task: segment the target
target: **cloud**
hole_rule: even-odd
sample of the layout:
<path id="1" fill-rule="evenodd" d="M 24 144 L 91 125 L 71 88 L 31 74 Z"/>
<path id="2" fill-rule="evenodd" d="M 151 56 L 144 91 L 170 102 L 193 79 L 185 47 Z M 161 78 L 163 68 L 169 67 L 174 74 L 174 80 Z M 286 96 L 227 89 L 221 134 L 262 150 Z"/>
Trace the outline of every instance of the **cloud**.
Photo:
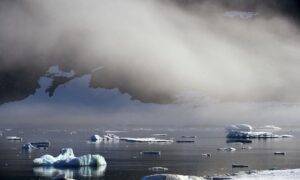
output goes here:
<path id="1" fill-rule="evenodd" d="M 201 112 L 202 119 L 221 119 L 234 117 L 237 111 L 242 114 L 244 106 L 248 116 L 254 118 L 255 112 L 266 114 L 271 114 L 275 111 L 261 112 L 260 108 L 265 108 L 264 103 L 276 102 L 280 106 L 285 102 L 296 103 L 300 101 L 300 73 L 299 28 L 290 21 L 277 14 L 265 17 L 263 8 L 255 18 L 250 20 L 232 19 L 223 16 L 225 9 L 219 5 L 203 3 L 196 4 L 192 7 L 171 1 L 107 0 L 67 0 L 37 1 L 25 0 L 21 2 L 4 1 L 0 3 L 0 32 L 2 65 L 0 71 L 24 64 L 34 64 L 39 66 L 54 64 L 64 64 L 77 72 L 82 71 L 86 73 L 99 66 L 104 68 L 93 76 L 102 76 L 118 86 L 127 86 L 142 92 L 157 92 L 177 97 L 188 90 L 198 93 L 214 102 L 199 110 L 192 112 L 196 115 Z M 288 110 L 279 108 L 276 112 L 283 116 L 289 116 L 287 112 L 294 111 L 293 108 Z M 209 112 L 219 108 L 220 115 L 216 116 Z M 109 74 L 100 74 L 105 68 Z M 258 106 L 251 105 L 258 102 Z"/>

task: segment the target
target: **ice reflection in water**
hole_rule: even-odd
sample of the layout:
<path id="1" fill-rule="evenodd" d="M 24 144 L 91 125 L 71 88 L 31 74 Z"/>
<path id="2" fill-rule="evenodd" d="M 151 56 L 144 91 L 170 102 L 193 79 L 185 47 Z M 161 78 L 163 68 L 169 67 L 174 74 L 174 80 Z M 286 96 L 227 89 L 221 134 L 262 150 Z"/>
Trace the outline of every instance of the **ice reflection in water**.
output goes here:
<path id="1" fill-rule="evenodd" d="M 104 166 L 94 167 L 88 167 L 88 166 L 77 168 L 63 168 L 45 167 L 35 167 L 34 166 L 33 171 L 36 176 L 43 177 L 47 177 L 51 178 L 52 177 L 56 177 L 60 175 L 64 175 L 64 177 L 68 178 L 83 177 L 103 177 L 106 169 L 106 165 L 102 165 Z"/>

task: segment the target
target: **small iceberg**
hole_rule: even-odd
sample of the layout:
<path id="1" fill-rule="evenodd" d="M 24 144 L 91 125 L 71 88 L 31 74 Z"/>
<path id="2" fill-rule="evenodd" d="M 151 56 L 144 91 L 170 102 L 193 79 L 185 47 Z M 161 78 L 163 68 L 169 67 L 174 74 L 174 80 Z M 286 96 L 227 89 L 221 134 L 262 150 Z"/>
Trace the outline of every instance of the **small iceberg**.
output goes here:
<path id="1" fill-rule="evenodd" d="M 238 164 L 232 164 L 232 168 L 248 168 L 249 166 L 248 165 Z"/>
<path id="2" fill-rule="evenodd" d="M 143 151 L 139 153 L 142 155 L 149 155 L 160 156 L 161 155 L 161 151 Z"/>
<path id="3" fill-rule="evenodd" d="M 183 136 L 180 137 L 182 138 L 196 138 L 198 136 L 187 136 L 183 135 Z"/>
<path id="4" fill-rule="evenodd" d="M 18 141 L 22 141 L 22 138 L 17 136 L 7 136 L 6 138 L 7 140 Z"/>
<path id="5" fill-rule="evenodd" d="M 196 141 L 192 140 L 178 140 L 175 142 L 180 143 L 194 143 Z"/>
<path id="6" fill-rule="evenodd" d="M 167 134 L 152 134 L 152 136 L 167 136 Z"/>
<path id="7" fill-rule="evenodd" d="M 281 135 L 281 138 L 293 138 L 295 136 L 291 135 L 285 134 L 287 135 Z"/>
<path id="8" fill-rule="evenodd" d="M 48 141 L 44 141 L 46 142 L 35 142 L 27 143 L 22 146 L 22 150 L 29 151 L 31 151 L 35 149 L 46 149 L 50 147 L 50 142 Z"/>
<path id="9" fill-rule="evenodd" d="M 152 167 L 148 169 L 149 171 L 158 172 L 164 172 L 168 171 L 168 168 L 162 167 Z"/>
<path id="10" fill-rule="evenodd" d="M 145 176 L 141 179 L 144 180 L 204 180 L 204 178 L 195 176 L 182 175 L 174 174 L 155 174 L 153 175 Z"/>
<path id="11" fill-rule="evenodd" d="M 274 152 L 274 155 L 286 155 L 286 152 Z"/>
<path id="12" fill-rule="evenodd" d="M 219 148 L 216 150 L 221 151 L 226 151 L 231 152 L 236 151 L 236 148 L 230 147 L 226 147 L 228 148 Z"/>
<path id="13" fill-rule="evenodd" d="M 208 157 L 209 158 L 213 156 L 209 153 L 204 153 L 203 152 L 202 157 Z"/>
<path id="14" fill-rule="evenodd" d="M 116 135 L 111 133 L 106 133 L 108 134 L 104 135 L 103 139 L 106 141 L 119 141 L 120 139 L 120 137 Z"/>
<path id="15" fill-rule="evenodd" d="M 104 139 L 102 137 L 96 134 L 94 136 L 93 134 L 90 138 L 90 141 L 93 142 L 100 142 Z"/>
<path id="16" fill-rule="evenodd" d="M 61 150 L 61 154 L 56 157 L 54 157 L 51 155 L 43 155 L 42 157 L 34 159 L 33 161 L 34 165 L 40 166 L 44 166 L 63 167 L 72 167 L 91 166 L 97 167 L 99 166 L 106 165 L 106 162 L 104 157 L 98 154 L 94 155 L 89 154 L 78 157 L 75 156 L 72 149 L 70 148 L 64 148 Z"/>
<path id="17" fill-rule="evenodd" d="M 174 140 L 165 139 L 149 138 L 120 138 L 120 140 L 128 142 L 140 142 L 155 143 L 172 143 L 173 141 Z"/>

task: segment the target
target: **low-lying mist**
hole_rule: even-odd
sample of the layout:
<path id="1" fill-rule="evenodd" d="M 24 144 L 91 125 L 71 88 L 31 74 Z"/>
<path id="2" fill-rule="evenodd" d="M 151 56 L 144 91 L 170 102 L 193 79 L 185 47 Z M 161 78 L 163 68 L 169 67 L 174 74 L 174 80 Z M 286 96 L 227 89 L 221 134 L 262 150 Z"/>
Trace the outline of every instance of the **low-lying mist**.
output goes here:
<path id="1" fill-rule="evenodd" d="M 276 117 L 273 110 L 265 113 L 261 109 L 266 104 L 277 104 L 279 109 L 274 112 L 281 114 L 280 118 L 286 117 L 291 109 L 287 111 L 288 107 L 280 108 L 285 103 L 292 103 L 297 104 L 300 100 L 300 60 L 300 39 L 298 27 L 291 21 L 278 14 L 265 16 L 262 8 L 254 18 L 248 19 L 230 18 L 223 16 L 226 9 L 219 5 L 205 2 L 186 5 L 174 1 L 106 0 L 92 0 L 88 1 L 80 0 L 61 0 L 43 1 L 26 0 L 16 3 L 6 1 L 0 2 L 0 46 L 3 64 L 0 70 L 12 68 L 26 63 L 45 64 L 60 64 L 66 62 L 75 70 L 84 69 L 89 71 L 99 66 L 109 69 L 114 79 L 140 91 L 159 92 L 180 98 L 186 92 L 195 92 L 212 101 L 209 105 L 192 112 L 193 122 L 198 117 L 202 119 L 236 119 L 237 115 L 246 119 L 256 118 L 256 115 L 269 120 Z M 299 113 L 291 113 L 291 119 L 295 120 Z M 293 107 L 293 112 L 298 112 L 298 108 Z M 183 101 L 179 98 L 178 103 Z"/>

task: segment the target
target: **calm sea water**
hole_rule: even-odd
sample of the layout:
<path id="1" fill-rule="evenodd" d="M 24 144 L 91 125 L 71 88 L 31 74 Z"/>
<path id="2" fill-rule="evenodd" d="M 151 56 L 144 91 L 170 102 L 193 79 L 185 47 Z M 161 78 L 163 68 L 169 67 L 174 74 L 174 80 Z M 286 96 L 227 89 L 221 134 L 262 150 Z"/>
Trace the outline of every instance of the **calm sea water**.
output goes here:
<path id="1" fill-rule="evenodd" d="M 300 129 L 284 130 L 277 134 L 292 133 L 295 138 L 281 139 L 254 140 L 252 144 L 247 144 L 243 146 L 251 146 L 252 149 L 241 150 L 241 144 L 227 144 L 223 128 L 213 128 L 155 129 L 125 129 L 125 131 L 114 133 L 122 137 L 150 137 L 154 134 L 159 133 L 166 133 L 166 138 L 173 138 L 178 141 L 182 135 L 190 135 L 197 136 L 194 143 L 151 144 L 145 143 L 129 143 L 125 142 L 92 144 L 87 142 L 90 136 L 94 134 L 104 135 L 106 129 L 18 129 L 6 130 L 2 129 L 3 135 L 0 139 L 0 179 L 49 179 L 63 173 L 70 177 L 77 179 L 86 179 L 127 180 L 141 179 L 141 177 L 155 173 L 148 170 L 151 167 L 159 166 L 168 168 L 168 173 L 172 173 L 201 176 L 210 175 L 217 175 L 235 172 L 242 170 L 255 169 L 259 170 L 264 169 L 276 168 L 280 169 L 291 168 L 300 168 Z M 106 158 L 108 164 L 106 168 L 93 168 L 85 167 L 77 169 L 62 169 L 33 167 L 32 160 L 44 154 L 58 155 L 60 150 L 65 147 L 73 148 L 75 155 L 79 156 L 86 154 L 100 154 Z M 51 147 L 47 150 L 36 150 L 30 153 L 22 153 L 21 146 L 26 142 L 43 141 L 46 140 L 51 141 Z M 158 157 L 144 156 L 140 155 L 140 151 L 161 151 L 162 155 Z M 12 142 L 5 139 L 5 137 L 10 135 L 17 135 L 23 137 L 23 142 Z M 236 147 L 238 151 L 232 152 L 221 152 L 216 149 L 220 147 Z M 232 169 L 231 164 L 236 163 L 249 165 L 249 168 L 239 169 Z M 287 152 L 287 156 L 276 156 L 272 154 L 276 151 L 282 151 Z M 212 153 L 212 158 L 206 158 L 201 156 L 202 153 Z"/>

